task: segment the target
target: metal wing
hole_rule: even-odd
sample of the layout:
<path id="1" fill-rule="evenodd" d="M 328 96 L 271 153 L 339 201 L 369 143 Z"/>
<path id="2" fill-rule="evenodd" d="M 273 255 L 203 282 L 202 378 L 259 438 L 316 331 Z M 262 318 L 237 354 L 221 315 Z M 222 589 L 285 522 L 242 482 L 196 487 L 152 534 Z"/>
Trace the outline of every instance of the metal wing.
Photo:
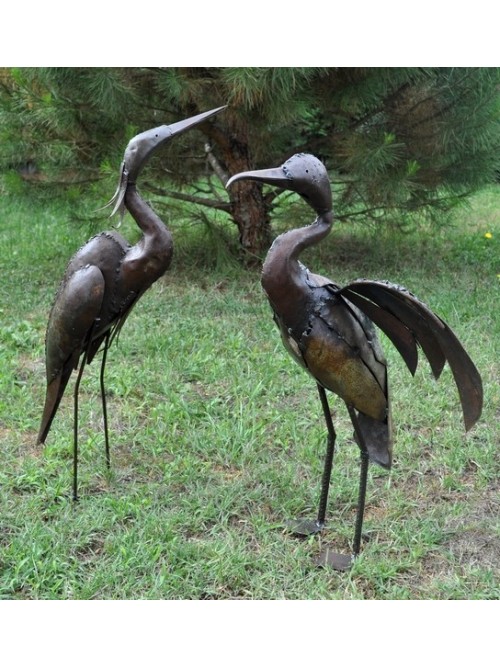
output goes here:
<path id="1" fill-rule="evenodd" d="M 420 346 L 428 359 L 435 377 L 439 377 L 446 361 L 449 363 L 459 392 L 466 430 L 470 429 L 479 418 L 482 410 L 483 393 L 481 377 L 476 367 L 453 332 L 445 322 L 409 291 L 403 287 L 384 281 L 358 280 L 334 291 L 353 303 L 369 317 L 393 342 L 413 375 L 417 365 L 417 345 Z"/>
<path id="2" fill-rule="evenodd" d="M 46 364 L 47 388 L 44 408 L 37 442 L 44 442 L 72 372 L 77 367 L 81 355 L 84 350 L 101 307 L 104 291 L 104 279 L 100 270 L 94 266 L 88 265 L 77 270 L 61 285 L 50 314 L 46 337 Z"/>

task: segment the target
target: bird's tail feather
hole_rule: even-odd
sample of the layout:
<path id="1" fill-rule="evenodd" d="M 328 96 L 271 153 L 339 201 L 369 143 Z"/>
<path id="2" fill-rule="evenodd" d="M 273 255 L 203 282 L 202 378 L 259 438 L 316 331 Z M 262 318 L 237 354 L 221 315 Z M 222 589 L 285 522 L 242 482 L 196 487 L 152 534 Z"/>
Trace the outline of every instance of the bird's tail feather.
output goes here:
<path id="1" fill-rule="evenodd" d="M 389 470 L 392 464 L 392 451 L 393 447 L 392 426 L 390 411 L 385 421 L 378 420 L 357 411 L 352 408 L 348 408 L 354 428 L 354 435 L 357 443 L 361 450 L 367 452 L 371 461 Z"/>
<path id="2" fill-rule="evenodd" d="M 43 444 L 50 430 L 53 421 L 71 374 L 72 369 L 70 366 L 69 371 L 57 376 L 47 385 L 46 398 L 39 431 L 37 439 L 37 444 Z"/>

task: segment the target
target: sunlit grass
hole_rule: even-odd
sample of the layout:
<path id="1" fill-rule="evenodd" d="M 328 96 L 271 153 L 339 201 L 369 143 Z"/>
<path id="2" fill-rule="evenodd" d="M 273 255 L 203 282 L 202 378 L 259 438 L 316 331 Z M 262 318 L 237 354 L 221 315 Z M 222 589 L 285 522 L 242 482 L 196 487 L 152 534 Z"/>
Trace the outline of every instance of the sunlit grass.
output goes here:
<path id="1" fill-rule="evenodd" d="M 374 467 L 370 469 L 363 552 L 350 572 L 341 574 L 314 568 L 313 559 L 324 545 L 348 551 L 352 538 L 357 492 L 358 457 L 345 407 L 332 396 L 338 439 L 326 529 L 322 537 L 297 541 L 283 530 L 287 519 L 316 513 L 326 434 L 314 383 L 284 352 L 259 283 L 259 271 L 240 268 L 213 244 L 223 242 L 204 227 L 175 225 L 176 252 L 172 270 L 143 297 L 127 321 L 117 345 L 110 349 L 107 380 L 113 470 L 106 473 L 97 365 L 89 366 L 82 381 L 80 503 L 71 503 L 72 382 L 43 451 L 34 446 L 45 393 L 43 342 L 48 312 L 67 259 L 93 232 L 70 221 L 70 205 L 37 206 L 3 197 L 0 203 L 0 238 L 5 259 L 0 280 L 0 433 L 2 465 L 0 469 L 0 595 L 4 598 L 173 598 L 319 599 L 497 598 L 500 592 L 498 576 L 499 528 L 498 520 L 499 422 L 500 221 L 498 188 L 492 188 L 474 199 L 452 228 L 403 235 L 336 226 L 326 242 L 304 254 L 304 263 L 340 283 L 359 277 L 384 278 L 407 286 L 447 321 L 461 339 L 483 375 L 485 398 L 483 418 L 470 434 L 464 435 L 458 397 L 448 368 L 436 383 L 424 358 L 413 380 L 395 350 L 382 338 L 390 366 L 396 436 L 394 468 L 390 474 Z M 132 240 L 137 236 L 132 222 L 127 218 L 121 231 Z"/>

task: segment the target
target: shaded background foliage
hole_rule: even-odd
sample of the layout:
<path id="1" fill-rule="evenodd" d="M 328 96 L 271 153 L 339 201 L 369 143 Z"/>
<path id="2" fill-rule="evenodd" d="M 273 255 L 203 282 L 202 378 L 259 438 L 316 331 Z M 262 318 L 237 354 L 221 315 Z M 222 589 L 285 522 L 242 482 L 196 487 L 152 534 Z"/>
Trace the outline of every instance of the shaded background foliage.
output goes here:
<path id="1" fill-rule="evenodd" d="M 272 239 L 270 220 L 277 206 L 294 198 L 247 180 L 227 193 L 223 188 L 227 176 L 242 170 L 278 165 L 297 151 L 316 153 L 329 168 L 335 192 L 335 212 L 338 220 L 405 225 L 431 219 L 432 224 L 446 221 L 446 215 L 455 205 L 495 177 L 500 167 L 499 94 L 500 68 L 229 68 L 36 68 L 0 70 L 0 169 L 5 189 L 24 187 L 20 179 L 45 190 L 60 187 L 82 190 L 99 185 L 112 192 L 125 145 L 134 133 L 227 103 L 228 109 L 202 130 L 185 135 L 150 164 L 140 187 L 160 202 L 185 201 L 191 203 L 190 214 L 209 222 L 215 210 L 238 227 L 240 245 L 248 257 L 261 257 Z"/>

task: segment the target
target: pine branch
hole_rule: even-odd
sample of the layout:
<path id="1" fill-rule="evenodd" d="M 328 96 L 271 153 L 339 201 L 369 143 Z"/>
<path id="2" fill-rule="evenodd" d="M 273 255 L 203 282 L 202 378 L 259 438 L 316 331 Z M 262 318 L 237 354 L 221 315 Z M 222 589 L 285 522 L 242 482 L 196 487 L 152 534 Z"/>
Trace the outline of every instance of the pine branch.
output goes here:
<path id="1" fill-rule="evenodd" d="M 374 218 L 374 214 L 382 214 L 389 211 L 400 212 L 407 210 L 413 210 L 407 203 L 403 202 L 393 205 L 382 205 L 368 206 L 365 204 L 366 208 L 357 211 L 353 211 L 345 213 L 336 213 L 335 218 L 340 221 L 346 221 L 351 218 L 364 217 Z M 429 197 L 420 202 L 420 206 L 438 206 L 445 209 L 449 207 L 450 203 L 459 200 L 466 200 L 471 194 L 470 190 L 453 196 L 445 195 L 438 197 Z"/>
<path id="2" fill-rule="evenodd" d="M 143 188 L 146 188 L 153 193 L 157 195 L 191 203 L 228 212 L 231 210 L 230 203 L 226 201 L 210 199 L 204 197 L 200 197 L 176 191 L 167 190 L 158 187 L 148 182 L 144 182 Z"/>

